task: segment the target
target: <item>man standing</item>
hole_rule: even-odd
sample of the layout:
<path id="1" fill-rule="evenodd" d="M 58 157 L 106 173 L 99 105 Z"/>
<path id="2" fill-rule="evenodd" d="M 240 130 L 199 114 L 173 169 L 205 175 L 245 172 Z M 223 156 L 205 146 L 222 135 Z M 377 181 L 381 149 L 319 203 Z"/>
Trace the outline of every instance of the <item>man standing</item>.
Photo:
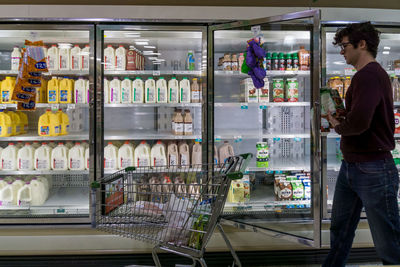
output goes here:
<path id="1" fill-rule="evenodd" d="M 353 78 L 345 98 L 346 110 L 346 115 L 344 120 L 340 122 L 330 115 L 327 117 L 337 133 L 341 135 L 341 149 L 344 157 L 337 180 L 334 194 L 330 232 L 331 242 L 331 249 L 322 266 L 344 266 L 350 251 L 362 208 L 364 207 L 377 253 L 384 264 L 400 264 L 400 226 L 397 196 L 399 185 L 399 176 L 391 154 L 395 146 L 394 139 L 394 123 L 393 96 L 390 80 L 387 73 L 375 60 L 379 43 L 379 32 L 368 22 L 364 23 L 350 24 L 346 27 L 337 31 L 333 44 L 339 46 L 347 64 L 354 66 L 357 71 Z"/>

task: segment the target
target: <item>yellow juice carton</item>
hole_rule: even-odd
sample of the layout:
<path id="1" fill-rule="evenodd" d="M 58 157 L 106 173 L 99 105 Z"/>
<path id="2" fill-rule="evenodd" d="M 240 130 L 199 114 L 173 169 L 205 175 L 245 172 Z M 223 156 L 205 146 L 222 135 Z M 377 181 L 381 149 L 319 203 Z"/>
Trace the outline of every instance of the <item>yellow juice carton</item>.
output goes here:
<path id="1" fill-rule="evenodd" d="M 39 103 L 47 103 L 47 95 L 48 93 L 47 88 L 48 84 L 47 80 L 42 78 L 41 81 L 41 87 L 36 89 L 36 102 Z"/>
<path id="2" fill-rule="evenodd" d="M 25 113 L 21 111 L 17 111 L 15 112 L 19 115 L 21 123 L 21 127 L 20 128 L 21 134 L 27 133 L 28 127 L 28 118 L 26 114 L 27 113 Z"/>
<path id="3" fill-rule="evenodd" d="M 59 117 L 58 115 L 53 113 L 50 109 L 47 109 L 45 113 L 39 117 L 38 126 L 38 135 L 43 136 L 58 136 L 60 133 L 60 124 Z"/>
<path id="4" fill-rule="evenodd" d="M 1 99 L 2 103 L 6 104 L 7 103 L 15 103 L 11 99 L 15 85 L 16 82 L 14 78 L 12 77 L 7 76 L 3 81 L 1 84 Z"/>
<path id="5" fill-rule="evenodd" d="M 3 111 L 5 110 L 0 110 L 0 137 L 6 137 L 11 136 L 12 132 L 12 123 L 11 118 L 8 114 Z"/>
<path id="6" fill-rule="evenodd" d="M 59 109 L 57 113 L 57 115 L 58 115 L 61 127 L 60 135 L 66 135 L 68 134 L 69 124 L 69 118 L 67 114 L 62 111 L 62 109 Z"/>
<path id="7" fill-rule="evenodd" d="M 19 115 L 15 112 L 11 111 L 7 111 L 7 113 L 10 117 L 12 122 L 12 136 L 21 134 L 21 121 Z"/>
<path id="8" fill-rule="evenodd" d="M 72 103 L 73 83 L 73 82 L 71 79 L 65 78 L 61 80 L 59 86 L 59 103 Z"/>
<path id="9" fill-rule="evenodd" d="M 47 102 L 50 103 L 58 103 L 59 99 L 59 81 L 57 77 L 52 77 L 52 79 L 48 82 L 47 87 Z"/>

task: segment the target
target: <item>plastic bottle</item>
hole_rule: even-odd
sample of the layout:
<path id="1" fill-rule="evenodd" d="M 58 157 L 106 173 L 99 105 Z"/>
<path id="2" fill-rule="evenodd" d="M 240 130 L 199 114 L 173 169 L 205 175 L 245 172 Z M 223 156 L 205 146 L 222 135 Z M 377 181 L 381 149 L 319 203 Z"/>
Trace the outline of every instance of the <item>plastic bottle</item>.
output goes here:
<path id="1" fill-rule="evenodd" d="M 32 199 L 32 194 L 30 182 L 26 182 L 18 191 L 17 196 L 17 205 L 21 205 L 24 203 L 30 203 Z"/>
<path id="2" fill-rule="evenodd" d="M 7 147 L 2 150 L 1 157 L 2 170 L 17 170 L 17 160 L 18 148 L 13 144 L 15 143 L 9 143 Z"/>
<path id="3" fill-rule="evenodd" d="M 70 49 L 71 51 L 70 45 L 66 45 L 62 44 L 63 45 L 59 45 L 59 70 L 69 70 L 70 68 Z"/>
<path id="4" fill-rule="evenodd" d="M 104 104 L 106 104 L 110 103 L 109 96 L 110 84 L 109 80 L 105 79 L 104 80 Z"/>
<path id="5" fill-rule="evenodd" d="M 61 80 L 59 84 L 59 103 L 66 104 L 68 103 L 72 103 L 73 85 L 73 81 L 67 77 L 63 77 L 65 78 Z"/>
<path id="6" fill-rule="evenodd" d="M 201 95 L 201 90 L 199 85 L 198 82 L 197 78 L 193 78 L 192 80 L 191 91 L 191 102 L 194 103 L 200 103 Z"/>
<path id="7" fill-rule="evenodd" d="M 160 167 L 167 166 L 167 162 L 166 151 L 165 145 L 159 140 L 156 144 L 154 144 L 151 150 L 151 162 L 150 162 L 152 167 Z"/>
<path id="8" fill-rule="evenodd" d="M 81 70 L 82 63 L 81 60 L 82 60 L 81 53 L 81 48 L 78 46 L 80 45 L 74 45 L 74 46 L 70 51 L 70 69 L 73 70 Z"/>
<path id="9" fill-rule="evenodd" d="M 34 168 L 34 155 L 35 151 L 33 147 L 29 144 L 31 143 L 25 143 L 25 146 L 22 148 L 18 150 L 17 157 L 17 161 L 18 167 L 17 165 L 18 170 L 24 170 L 22 171 L 29 170 L 33 170 Z"/>
<path id="10" fill-rule="evenodd" d="M 131 92 L 132 94 L 132 81 L 129 79 L 131 78 L 126 77 L 121 83 L 121 94 L 120 99 L 121 97 L 121 103 L 131 103 L 132 101 Z"/>
<path id="11" fill-rule="evenodd" d="M 124 145 L 121 146 L 118 151 L 118 169 L 125 169 L 123 168 L 134 166 L 134 147 L 128 142 L 130 141 L 125 141 Z"/>
<path id="12" fill-rule="evenodd" d="M 68 170 L 68 149 L 64 144 L 60 142 L 57 147 L 56 147 L 52 150 L 51 157 L 51 168 L 54 170 Z"/>
<path id="13" fill-rule="evenodd" d="M 51 80 L 48 82 L 47 87 L 48 95 L 47 100 L 48 98 L 48 103 L 53 103 L 51 104 L 58 103 L 59 101 L 59 84 L 60 82 L 57 77 L 53 76 Z"/>
<path id="14" fill-rule="evenodd" d="M 168 103 L 179 103 L 179 83 L 176 77 L 172 77 L 170 81 L 169 79 L 168 86 Z"/>
<path id="15" fill-rule="evenodd" d="M 27 133 L 28 127 L 28 117 L 25 112 L 20 111 L 16 111 L 16 112 L 20 119 L 20 133 L 23 134 Z"/>
<path id="16" fill-rule="evenodd" d="M 161 77 L 157 80 L 156 87 L 157 89 L 156 94 L 156 99 L 157 103 L 167 103 L 168 93 L 166 92 L 168 92 L 167 88 L 167 84 L 166 80 L 162 77 Z"/>
<path id="17" fill-rule="evenodd" d="M 108 47 L 104 49 L 104 70 L 114 70 L 115 68 L 115 51 L 111 44 L 106 46 Z"/>
<path id="18" fill-rule="evenodd" d="M 180 95 L 179 93 L 180 101 L 178 102 L 183 103 L 190 103 L 191 99 L 190 88 L 190 80 L 189 82 L 188 78 L 184 77 L 180 82 L 180 86 L 179 84 L 180 90 Z"/>
<path id="19" fill-rule="evenodd" d="M 85 150 L 85 170 L 89 170 L 90 168 L 90 151 L 88 146 Z"/>
<path id="20" fill-rule="evenodd" d="M 11 111 L 7 111 L 7 113 L 10 117 L 12 122 L 12 133 L 11 135 L 13 136 L 21 134 L 21 121 L 19 115 L 15 112 Z"/>
<path id="21" fill-rule="evenodd" d="M 298 55 L 297 53 L 293 53 L 292 56 L 292 70 L 294 71 L 298 71 L 299 69 L 299 60 Z"/>
<path id="22" fill-rule="evenodd" d="M 87 44 L 81 51 L 81 70 L 89 70 L 89 62 L 90 50 L 90 46 Z"/>
<path id="23" fill-rule="evenodd" d="M 12 183 L 11 181 L 7 182 L 2 178 L 0 178 L 0 206 L 5 205 L 6 205 L 9 203 L 13 203 L 14 198 L 13 197 L 12 187 Z"/>
<path id="24" fill-rule="evenodd" d="M 37 170 L 42 170 L 42 171 L 51 169 L 51 159 L 52 149 L 51 147 L 46 144 L 48 143 L 43 142 L 41 146 L 36 149 L 34 155 L 34 169 Z"/>
<path id="25" fill-rule="evenodd" d="M 148 103 L 155 103 L 156 97 L 156 85 L 154 79 L 151 77 L 150 77 L 146 80 L 145 85 L 145 102 Z"/>
<path id="26" fill-rule="evenodd" d="M 11 77 L 8 76 L 2 81 L 1 86 L 1 102 L 4 104 L 10 104 L 14 102 L 11 99 L 15 85 L 15 80 Z"/>
<path id="27" fill-rule="evenodd" d="M 41 146 L 39 142 L 37 141 L 33 141 L 32 144 L 32 146 L 35 150 Z"/>
<path id="28" fill-rule="evenodd" d="M 48 194 L 48 192 L 46 186 L 43 181 L 44 180 L 39 180 L 39 179 L 35 177 L 30 181 L 31 193 L 31 199 L 30 204 L 33 206 L 39 206 L 44 204 L 47 198 Z"/>
<path id="29" fill-rule="evenodd" d="M 184 135 L 192 135 L 193 133 L 193 122 L 191 114 L 189 109 L 186 109 L 185 112 L 185 114 L 183 118 L 184 122 Z"/>
<path id="30" fill-rule="evenodd" d="M 19 47 L 15 46 L 11 54 L 11 70 L 18 70 L 21 58 L 21 53 Z"/>
<path id="31" fill-rule="evenodd" d="M 104 169 L 107 170 L 116 170 L 118 167 L 117 163 L 118 155 L 118 149 L 112 142 L 108 142 L 108 144 L 104 149 Z"/>
<path id="32" fill-rule="evenodd" d="M 279 63 L 279 70 L 284 71 L 286 68 L 286 64 L 285 60 L 284 53 L 281 52 L 281 54 L 280 52 L 278 57 Z"/>
<path id="33" fill-rule="evenodd" d="M 60 133 L 60 126 L 61 124 L 59 120 L 59 115 L 52 113 L 51 109 L 47 109 L 45 113 L 39 117 L 38 126 L 38 135 L 41 136 L 58 136 Z"/>
<path id="34" fill-rule="evenodd" d="M 114 78 L 110 83 L 110 88 L 109 95 L 110 103 L 121 103 L 121 98 L 120 100 L 121 92 L 121 81 L 117 78 L 119 77 L 114 77 Z"/>
<path id="35" fill-rule="evenodd" d="M 234 156 L 234 152 L 233 148 L 229 143 L 228 141 L 224 141 L 224 143 L 223 145 L 219 147 L 219 160 L 220 164 L 224 164 L 227 159 L 232 156 Z"/>
<path id="36" fill-rule="evenodd" d="M 191 71 L 195 70 L 195 59 L 194 54 L 192 50 L 189 50 L 186 58 L 185 69 L 187 70 L 191 70 Z"/>
<path id="37" fill-rule="evenodd" d="M 196 141 L 192 148 L 192 164 L 193 168 L 198 167 L 196 168 L 201 168 L 202 160 L 202 147 L 200 143 Z"/>
<path id="38" fill-rule="evenodd" d="M 87 93 L 86 91 L 87 81 L 81 77 L 76 81 L 75 80 L 74 87 L 75 99 L 75 103 L 87 103 Z"/>
<path id="39" fill-rule="evenodd" d="M 59 68 L 59 51 L 57 47 L 57 45 L 53 44 L 47 51 L 47 57 L 48 69 L 51 70 L 58 70 Z"/>
<path id="40" fill-rule="evenodd" d="M 135 50 L 134 46 L 129 46 L 129 50 L 127 51 L 126 62 L 126 70 L 135 70 L 137 69 L 136 62 L 136 48 Z"/>
<path id="41" fill-rule="evenodd" d="M 144 84 L 140 77 L 135 77 L 137 78 L 133 81 L 132 90 L 132 103 L 144 103 Z"/>
<path id="42" fill-rule="evenodd" d="M 177 145 L 175 142 L 171 142 L 168 144 L 167 153 L 168 167 L 174 166 L 178 166 L 179 164 L 179 154 Z"/>
<path id="43" fill-rule="evenodd" d="M 74 147 L 72 147 L 69 151 L 68 155 L 68 159 L 69 169 L 72 170 L 84 170 L 85 168 L 85 162 L 84 147 L 78 142 L 77 142 Z"/>
<path id="44" fill-rule="evenodd" d="M 279 63 L 278 54 L 276 53 L 272 53 L 272 57 L 271 59 L 272 65 L 272 69 L 270 70 L 279 70 Z"/>
<path id="45" fill-rule="evenodd" d="M 115 50 L 116 66 L 115 70 L 125 70 L 126 68 L 126 50 L 123 45 L 119 45 L 119 47 Z"/>
<path id="46" fill-rule="evenodd" d="M 49 194 L 50 188 L 50 184 L 47 178 L 42 176 L 36 176 L 35 179 L 37 179 L 37 180 L 42 182 L 44 186 L 45 192 L 45 198 L 47 199 Z"/>
<path id="47" fill-rule="evenodd" d="M 13 200 L 12 204 L 16 205 L 19 203 L 17 202 L 18 194 L 19 190 L 25 185 L 25 181 L 21 178 L 17 177 L 14 181 L 12 181 L 11 187 L 13 196 Z"/>
<path id="48" fill-rule="evenodd" d="M 176 112 L 176 114 L 173 121 L 174 121 L 174 134 L 177 135 L 184 135 L 184 120 L 182 114 L 182 110 L 180 109 L 179 108 Z"/>
<path id="49" fill-rule="evenodd" d="M 151 159 L 151 155 L 150 146 L 145 142 L 147 141 L 141 141 L 139 145 L 136 147 L 134 155 L 134 161 L 135 167 L 146 167 L 150 166 Z"/>
<path id="50" fill-rule="evenodd" d="M 0 137 L 7 137 L 12 135 L 12 122 L 11 118 L 4 110 L 0 110 Z"/>
<path id="51" fill-rule="evenodd" d="M 310 52 L 304 49 L 304 46 L 300 46 L 300 50 L 298 51 L 299 65 L 299 70 L 309 70 L 310 62 Z"/>
<path id="52" fill-rule="evenodd" d="M 179 165 L 182 167 L 189 167 L 190 165 L 190 161 L 189 146 L 186 142 L 182 141 L 184 142 L 180 142 L 178 147 L 179 149 Z"/>
<path id="53" fill-rule="evenodd" d="M 60 135 L 66 135 L 68 134 L 69 126 L 69 118 L 67 114 L 62 111 L 62 109 L 58 109 L 57 113 L 60 124 Z"/>

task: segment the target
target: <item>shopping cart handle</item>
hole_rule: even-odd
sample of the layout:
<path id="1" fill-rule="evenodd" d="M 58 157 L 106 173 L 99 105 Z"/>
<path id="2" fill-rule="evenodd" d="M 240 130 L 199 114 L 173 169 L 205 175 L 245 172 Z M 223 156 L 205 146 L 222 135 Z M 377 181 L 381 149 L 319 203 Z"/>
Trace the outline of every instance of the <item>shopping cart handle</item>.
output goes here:
<path id="1" fill-rule="evenodd" d="M 241 154 L 237 157 L 243 158 L 245 160 L 241 163 L 240 170 L 238 171 L 227 173 L 227 177 L 233 180 L 242 179 L 245 172 L 253 156 L 253 154 L 251 153 L 244 153 L 246 154 Z"/>
<path id="2" fill-rule="evenodd" d="M 91 184 L 91 188 L 93 189 L 100 188 L 100 183 L 96 181 L 93 181 Z"/>
<path id="3" fill-rule="evenodd" d="M 136 170 L 136 167 L 126 167 L 125 170 L 125 172 L 131 172 Z"/>

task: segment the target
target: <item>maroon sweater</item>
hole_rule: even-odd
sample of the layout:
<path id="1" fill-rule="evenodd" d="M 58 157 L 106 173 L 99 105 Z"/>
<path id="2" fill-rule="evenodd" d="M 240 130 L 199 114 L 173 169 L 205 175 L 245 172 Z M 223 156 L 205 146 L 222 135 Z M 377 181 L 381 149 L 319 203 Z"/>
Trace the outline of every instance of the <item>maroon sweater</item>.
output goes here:
<path id="1" fill-rule="evenodd" d="M 395 147 L 394 136 L 394 122 L 393 97 L 391 83 L 387 73 L 377 62 L 371 62 L 356 73 L 346 94 L 346 118 L 340 125 L 335 126 L 335 131 L 341 135 L 341 142 L 340 146 L 345 160 L 348 162 L 362 162 L 373 161 L 392 157 L 391 152 Z"/>

